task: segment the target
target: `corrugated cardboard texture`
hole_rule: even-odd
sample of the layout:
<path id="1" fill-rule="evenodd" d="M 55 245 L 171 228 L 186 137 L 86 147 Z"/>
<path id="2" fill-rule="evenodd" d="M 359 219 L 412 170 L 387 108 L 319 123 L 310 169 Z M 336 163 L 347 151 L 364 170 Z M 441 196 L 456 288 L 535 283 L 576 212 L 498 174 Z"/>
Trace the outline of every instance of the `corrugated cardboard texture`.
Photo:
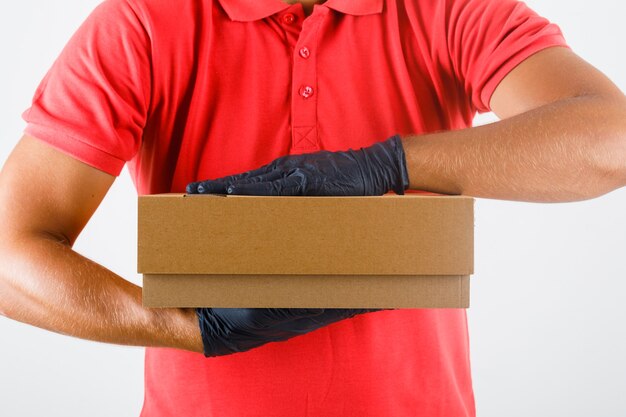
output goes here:
<path id="1" fill-rule="evenodd" d="M 283 308 L 469 308 L 469 276 L 410 276 L 402 275 L 382 276 L 364 275 L 318 276 L 308 275 L 293 277 L 281 275 L 144 275 L 143 304 L 148 307 L 182 307 Z"/>
<path id="2" fill-rule="evenodd" d="M 379 197 L 268 197 L 165 194 L 139 197 L 139 232 L 138 269 L 140 273 L 151 274 L 272 275 L 470 275 L 473 271 L 473 198 L 460 196 L 387 195 Z"/>

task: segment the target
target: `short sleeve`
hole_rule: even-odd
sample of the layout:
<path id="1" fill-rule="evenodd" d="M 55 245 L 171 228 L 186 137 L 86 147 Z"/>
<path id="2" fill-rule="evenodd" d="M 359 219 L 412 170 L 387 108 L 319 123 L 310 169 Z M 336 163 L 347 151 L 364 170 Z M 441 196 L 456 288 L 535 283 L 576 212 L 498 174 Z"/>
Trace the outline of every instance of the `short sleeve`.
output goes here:
<path id="1" fill-rule="evenodd" d="M 522 2 L 511 0 L 447 0 L 446 15 L 448 49 L 456 75 L 464 87 L 467 95 L 476 109 L 481 112 L 490 111 L 489 104 L 492 95 L 497 86 L 512 69 L 534 53 L 551 46 L 567 46 L 559 27 L 540 16 Z"/>
<path id="2" fill-rule="evenodd" d="M 150 66 L 150 42 L 147 33 L 134 10 L 126 0 L 106 0 L 95 9 L 72 37 L 46 74 L 35 92 L 31 106 L 21 114 L 27 124 L 24 132 L 83 162 L 112 175 L 118 175 L 126 162 L 132 159 L 138 151 L 147 116 L 150 99 L 151 73 Z"/>

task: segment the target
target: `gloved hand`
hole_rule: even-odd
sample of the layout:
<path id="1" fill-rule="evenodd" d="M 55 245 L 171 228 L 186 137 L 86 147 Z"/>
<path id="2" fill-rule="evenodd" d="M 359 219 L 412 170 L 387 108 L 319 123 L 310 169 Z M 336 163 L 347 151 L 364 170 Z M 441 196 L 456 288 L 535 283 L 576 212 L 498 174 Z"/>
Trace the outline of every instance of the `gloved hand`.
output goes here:
<path id="1" fill-rule="evenodd" d="M 383 142 L 355 151 L 336 152 L 322 151 L 308 154 L 283 156 L 255 170 L 222 178 L 191 183 L 187 187 L 187 194 L 202 193 L 265 195 L 324 195 L 339 196 L 362 195 L 381 195 L 391 190 L 401 195 L 409 187 L 405 156 L 400 137 L 396 135 Z M 379 310 L 372 309 L 244 309 L 200 308 L 196 309 L 202 336 L 205 357 L 217 356 L 246 351 L 270 342 L 281 341 L 318 329 L 329 324 L 360 314 Z"/>
<path id="2" fill-rule="evenodd" d="M 391 190 L 402 195 L 409 185 L 405 156 L 400 136 L 396 135 L 383 142 L 364 148 L 339 152 L 321 151 L 307 154 L 283 156 L 255 170 L 216 179 L 189 183 L 186 190 L 188 194 L 207 194 L 211 193 L 226 194 L 285 196 L 307 195 L 322 196 L 374 196 L 384 194 Z"/>
<path id="3" fill-rule="evenodd" d="M 257 308 L 253 309 L 237 308 L 197 308 L 196 312 L 198 317 L 204 348 L 204 355 L 208 357 L 225 355 L 249 350 L 267 343 L 286 340 L 299 335 L 310 332 L 332 323 L 364 313 L 378 310 L 356 309 L 299 309 Z"/>

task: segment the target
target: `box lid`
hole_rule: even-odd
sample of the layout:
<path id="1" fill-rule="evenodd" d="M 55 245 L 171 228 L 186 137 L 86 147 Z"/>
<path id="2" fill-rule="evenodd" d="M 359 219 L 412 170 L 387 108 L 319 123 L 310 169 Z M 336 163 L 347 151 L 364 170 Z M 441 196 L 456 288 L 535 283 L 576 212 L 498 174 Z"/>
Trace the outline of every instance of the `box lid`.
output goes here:
<path id="1" fill-rule="evenodd" d="M 138 246 L 138 272 L 146 274 L 270 274 L 351 275 L 468 275 L 473 273 L 473 198 L 462 196 L 430 196 L 415 194 L 400 196 L 393 194 L 376 197 L 283 197 L 159 194 L 139 197 Z"/>

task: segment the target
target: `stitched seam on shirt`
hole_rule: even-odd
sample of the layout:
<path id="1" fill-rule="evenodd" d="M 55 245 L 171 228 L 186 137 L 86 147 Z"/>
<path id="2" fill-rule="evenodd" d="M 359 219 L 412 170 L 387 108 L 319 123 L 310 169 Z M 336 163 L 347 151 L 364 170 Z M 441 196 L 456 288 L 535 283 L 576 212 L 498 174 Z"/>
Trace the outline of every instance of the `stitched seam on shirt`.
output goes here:
<path id="1" fill-rule="evenodd" d="M 80 143 L 99 152 L 119 161 L 126 163 L 126 160 L 97 147 L 91 144 L 80 138 L 66 133 L 61 130 L 51 126 L 32 122 L 27 123 L 32 126 L 41 128 L 45 130 L 48 130 L 56 134 L 60 137 L 64 137 Z"/>

